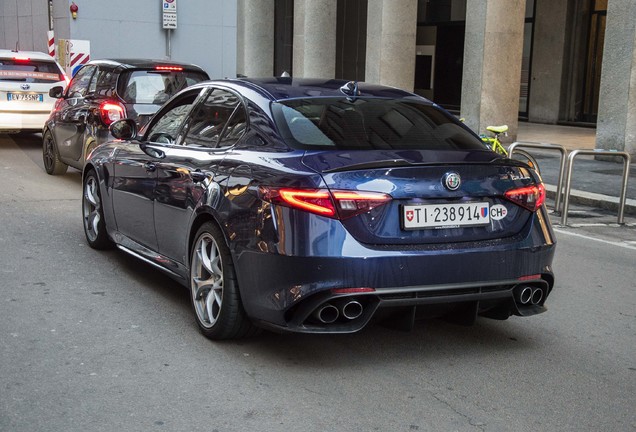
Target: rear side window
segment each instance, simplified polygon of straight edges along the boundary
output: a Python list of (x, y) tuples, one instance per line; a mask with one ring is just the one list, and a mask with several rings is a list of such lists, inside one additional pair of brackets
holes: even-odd
[[(199, 105), (193, 113), (186, 138), (186, 145), (211, 147), (211, 148), (227, 146), (233, 144), (241, 135), (245, 127), (246, 119), (244, 110), (237, 96), (228, 91), (220, 89), (213, 89), (204, 102)], [(222, 140), (222, 133), (225, 139)]]
[(449, 114), (433, 105), (405, 99), (359, 98), (312, 98), (310, 99), (296, 99), (273, 104), (272, 108), (275, 120), (283, 137), (291, 147), (306, 149), (335, 149), (358, 150), (384, 149), (403, 150), (413, 149), (424, 150), (484, 149), (483, 145), (479, 139)]
[(191, 85), (209, 79), (206, 75), (201, 73), (188, 71), (168, 71), (146, 70), (139, 70), (124, 74), (121, 81), (123, 86), (119, 91), (126, 103), (137, 104), (150, 104), (161, 105), (179, 91)]
[(62, 81), (65, 79), (56, 63), (51, 61), (23, 59), (25, 60), (15, 59), (6, 59), (0, 59), (0, 81), (10, 81), (32, 83), (52, 83)]

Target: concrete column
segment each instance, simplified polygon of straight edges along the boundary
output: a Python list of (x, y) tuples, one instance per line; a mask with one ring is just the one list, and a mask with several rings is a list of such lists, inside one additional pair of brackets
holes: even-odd
[(610, 0), (608, 6), (600, 90), (596, 142), (596, 148), (603, 149), (614, 149), (628, 152), (632, 155), (636, 155), (636, 22), (634, 18), (636, 14), (636, 2), (632, 0)]
[(237, 74), (253, 77), (265, 77), (273, 75), (274, 63), (274, 0), (238, 0), (237, 21)]
[(534, 41), (530, 82), (529, 122), (556, 124), (559, 119), (560, 101), (562, 81), (563, 62), (565, 49), (567, 12), (567, 2), (556, 2), (552, 0), (537, 0), (536, 12), (534, 26)]
[(499, 125), (506, 124), (510, 127), (507, 141), (514, 141), (517, 135), (521, 65), (523, 42), (523, 30), (525, 15), (525, 0), (484, 0), (482, 1), (468, 1), (467, 6), (461, 105), (461, 116), (465, 118), (468, 126), (479, 133), (485, 133), (487, 125)]
[(336, 52), (337, 0), (294, 0), (293, 67), (293, 73), (295, 77), (324, 78), (330, 79), (335, 78)]
[(417, 0), (368, 0), (368, 6), (365, 81), (385, 85), (401, 88), (413, 92), (414, 86), (416, 50), (417, 15)]

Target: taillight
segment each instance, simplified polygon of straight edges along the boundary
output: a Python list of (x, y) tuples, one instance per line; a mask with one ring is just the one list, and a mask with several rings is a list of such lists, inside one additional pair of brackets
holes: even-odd
[(265, 187), (260, 187), (261, 198), (268, 202), (306, 211), (331, 218), (343, 220), (369, 211), (390, 201), (391, 196), (381, 193), (371, 192), (349, 191), (321, 189), (300, 189)]
[(111, 102), (103, 102), (100, 106), (100, 115), (103, 122), (107, 126), (118, 120), (125, 118), (125, 111), (124, 107), (117, 103)]
[(541, 205), (545, 202), (546, 194), (545, 188), (543, 184), (539, 183), (540, 184), (513, 189), (506, 191), (504, 195), (506, 199), (533, 212), (539, 209)]
[(28, 57), (17, 57), (17, 56), (13, 58), (14, 61), (21, 62), (29, 62), (30, 60), (30, 58)]

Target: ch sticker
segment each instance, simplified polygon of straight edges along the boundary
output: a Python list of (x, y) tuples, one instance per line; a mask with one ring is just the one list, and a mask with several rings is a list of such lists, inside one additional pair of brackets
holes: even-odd
[(498, 204), (491, 207), (490, 208), (490, 215), (491, 219), (496, 220), (500, 220), (504, 219), (507, 215), (508, 211), (506, 207), (504, 205)]

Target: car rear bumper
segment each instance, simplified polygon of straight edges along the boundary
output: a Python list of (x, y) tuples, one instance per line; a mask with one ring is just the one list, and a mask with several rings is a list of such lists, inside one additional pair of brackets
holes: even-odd
[[(415, 315), (417, 309), (425, 310), (433, 317), (435, 309), (444, 310), (448, 305), (469, 306), (472, 315), (483, 314), (502, 319), (512, 315), (530, 315), (544, 311), (544, 303), (552, 288), (554, 279), (551, 267), (555, 244), (546, 244), (519, 248), (517, 243), (511, 243), (488, 249), (459, 245), (445, 250), (408, 252), (387, 252), (384, 256), (298, 257), (251, 251), (242, 252), (235, 263), (245, 309), (252, 318), (262, 326), (293, 332), (342, 333), (358, 331), (383, 310), (393, 310), (400, 314)], [(539, 302), (522, 304), (516, 300), (522, 288), (541, 289)], [(338, 311), (329, 310), (338, 317), (332, 322), (322, 322), (320, 312), (322, 308), (334, 306)], [(351, 301), (359, 303), (354, 309), (363, 311), (354, 319), (346, 318), (344, 309)]]
[(34, 131), (42, 131), (43, 127), (49, 116), (49, 112), (30, 112), (0, 112), (0, 131), (27, 131), (25, 130)]

